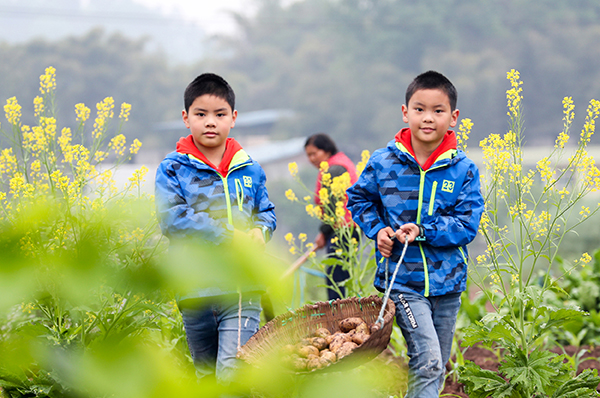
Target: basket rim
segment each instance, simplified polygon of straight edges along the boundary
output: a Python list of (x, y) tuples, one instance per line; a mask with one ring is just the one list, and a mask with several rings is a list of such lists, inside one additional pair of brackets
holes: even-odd
[[(307, 304), (294, 310), (290, 310), (277, 316), (263, 326), (239, 349), (238, 357), (248, 363), (257, 366), (262, 358), (261, 354), (278, 349), (284, 346), (286, 342), (276, 341), (269, 341), (269, 337), (277, 337), (281, 338), (280, 333), (286, 333), (283, 337), (289, 339), (290, 335), (294, 335), (294, 341), (299, 341), (310, 334), (302, 328), (320, 316), (328, 318), (322, 322), (329, 322), (330, 326), (349, 316), (358, 316), (370, 318), (372, 325), (378, 318), (383, 302), (383, 298), (377, 295), (371, 295), (366, 297), (352, 297), (330, 301), (322, 301), (311, 304)], [(354, 357), (358, 354), (369, 360), (381, 353), (389, 343), (393, 325), (392, 324), (395, 314), (395, 305), (389, 298), (383, 315), (384, 325), (378, 330), (373, 332), (371, 344), (367, 344), (371, 338), (361, 345), (350, 355), (327, 367), (318, 370), (322, 371), (329, 370), (335, 365), (348, 362), (347, 358)], [(348, 315), (344, 309), (350, 311), (354, 310), (360, 312)], [(339, 330), (339, 326), (336, 330), (330, 330), (331, 334)], [(309, 371), (295, 372), (300, 373), (315, 372)], [(301, 327), (297, 327), (299, 323)]]

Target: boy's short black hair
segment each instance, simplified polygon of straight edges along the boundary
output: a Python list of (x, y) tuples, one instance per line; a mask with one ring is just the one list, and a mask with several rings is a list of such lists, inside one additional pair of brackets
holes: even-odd
[(443, 91), (448, 96), (452, 112), (456, 109), (457, 99), (457, 91), (454, 85), (450, 81), (450, 80), (440, 73), (435, 71), (430, 70), (419, 75), (410, 83), (407, 89), (405, 98), (407, 107), (411, 98), (416, 91), (424, 89), (438, 89)]
[(184, 94), (184, 104), (186, 112), (189, 112), (189, 108), (196, 98), (206, 94), (215, 96), (223, 99), (231, 106), (232, 112), (235, 108), (235, 95), (233, 90), (229, 84), (221, 77), (212, 73), (205, 73), (196, 77), (186, 88)]
[(337, 147), (335, 143), (327, 134), (323, 133), (318, 133), (308, 137), (305, 143), (304, 147), (311, 145), (328, 153), (331, 155), (335, 155), (338, 151)]

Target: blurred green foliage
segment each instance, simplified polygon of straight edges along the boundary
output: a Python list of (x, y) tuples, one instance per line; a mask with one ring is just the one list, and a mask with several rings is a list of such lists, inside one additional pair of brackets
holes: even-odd
[[(81, 103), (75, 107), (79, 124), (73, 135), (70, 128), (61, 128), (55, 111), (60, 105), (55, 96), (56, 82), (53, 68), (48, 68), (40, 80), (40, 96), (35, 98), (34, 125), (24, 124), (21, 106), (12, 97), (4, 108), (7, 122), (0, 126), (6, 140), (16, 144), (0, 151), (0, 396), (13, 398), (36, 397), (62, 398), (81, 397), (221, 397), (225, 394), (259, 397), (313, 397), (322, 393), (344, 392), (347, 397), (386, 396), (388, 387), (378, 377), (386, 363), (374, 362), (354, 373), (351, 382), (344, 373), (298, 377), (271, 363), (262, 369), (244, 367), (233, 384), (226, 386), (207, 381), (198, 382), (188, 351), (176, 297), (208, 284), (262, 284), (267, 286), (273, 301), (280, 305), (292, 302), (293, 278), (280, 279), (284, 268), (277, 258), (257, 250), (251, 241), (239, 240), (218, 249), (192, 241), (170, 246), (158, 229), (152, 197), (139, 190), (146, 170), (136, 170), (124, 186), (118, 186), (113, 177), (113, 169), (136, 153), (142, 143), (134, 141), (128, 148), (121, 131), (128, 116), (128, 104), (122, 105), (118, 123), (114, 115), (112, 97), (99, 102), (93, 125), (85, 127), (92, 111)], [(402, 374), (387, 372), (385, 377), (402, 380)], [(102, 167), (107, 158), (114, 166)]]

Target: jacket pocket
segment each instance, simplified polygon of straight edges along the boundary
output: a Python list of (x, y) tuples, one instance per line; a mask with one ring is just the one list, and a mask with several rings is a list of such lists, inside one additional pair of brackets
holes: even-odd
[(244, 188), (240, 179), (235, 179), (236, 196), (238, 204), (238, 208), (241, 213), (243, 210)]
[(433, 213), (435, 201), (436, 192), (438, 183), (436, 182), (438, 181), (433, 181), (431, 193), (429, 201), (428, 215), (431, 216)]

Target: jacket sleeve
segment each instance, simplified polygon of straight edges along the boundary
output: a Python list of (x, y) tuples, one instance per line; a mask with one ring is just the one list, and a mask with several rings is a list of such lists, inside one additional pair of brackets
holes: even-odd
[(256, 193), (255, 203), (256, 205), (253, 220), (255, 226), (262, 229), (265, 242), (267, 242), (271, 239), (272, 235), (276, 228), (276, 221), (275, 208), (274, 204), (270, 201), (266, 187), (266, 176), (263, 169), (260, 168), (260, 180)]
[(233, 239), (233, 227), (225, 223), (219, 222), (212, 218), (208, 212), (202, 211), (196, 212), (193, 207), (188, 204), (177, 174), (173, 167), (174, 162), (164, 161), (158, 166), (155, 183), (155, 199), (159, 224), (163, 234), (170, 239), (174, 238), (178, 239), (198, 237), (203, 240), (218, 244)]
[(453, 214), (445, 215), (438, 215), (424, 223), (423, 226), (427, 243), (434, 247), (463, 246), (471, 242), (477, 236), (479, 225), (484, 208), (484, 201), (481, 191), (479, 172), (475, 164), (471, 163), (454, 208)]
[(372, 157), (368, 162), (365, 168), (355, 184), (347, 189), (348, 201), (347, 206), (351, 213), (353, 219), (360, 227), (367, 237), (375, 240), (378, 232), (386, 226), (383, 216), (380, 211), (382, 204), (377, 181), (376, 171)]

